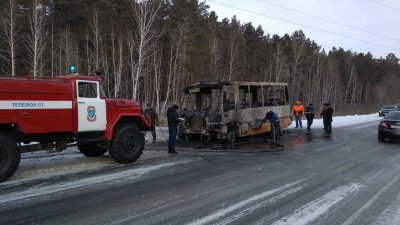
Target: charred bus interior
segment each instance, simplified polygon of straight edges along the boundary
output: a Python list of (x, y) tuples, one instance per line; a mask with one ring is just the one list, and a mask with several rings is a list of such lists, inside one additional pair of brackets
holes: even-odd
[(224, 83), (217, 82), (215, 83), (197, 84), (188, 86), (184, 89), (185, 97), (185, 106), (180, 113), (180, 117), (184, 119), (179, 128), (179, 137), (182, 139), (207, 141), (205, 142), (218, 140), (217, 134), (221, 127), (222, 122), (221, 94)]

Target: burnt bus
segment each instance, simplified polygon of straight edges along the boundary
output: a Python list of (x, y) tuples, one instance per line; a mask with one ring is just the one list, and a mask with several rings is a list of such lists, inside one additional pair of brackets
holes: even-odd
[(183, 118), (179, 128), (179, 137), (182, 139), (188, 139), (201, 140), (202, 142), (219, 141), (227, 143), (234, 143), (238, 138), (270, 132), (271, 128), (269, 122), (262, 124), (262, 120), (267, 112), (273, 110), (280, 118), (280, 124), (281, 128), (285, 128), (291, 125), (291, 120), (288, 87), (287, 83), (257, 82), (246, 82), (234, 81), (232, 82), (218, 82), (198, 83), (184, 87), (184, 108), (181, 112), (180, 117)]

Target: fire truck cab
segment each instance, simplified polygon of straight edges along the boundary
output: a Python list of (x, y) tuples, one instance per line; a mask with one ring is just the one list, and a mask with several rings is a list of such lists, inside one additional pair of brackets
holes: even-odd
[(108, 151), (112, 158), (118, 163), (130, 163), (136, 161), (142, 153), (144, 146), (144, 136), (142, 131), (148, 130), (151, 125), (149, 119), (143, 115), (140, 104), (131, 100), (107, 98), (101, 88), (99, 77), (89, 76), (63, 76), (50, 79), (38, 79), (22, 78), (0, 77), (0, 183), (13, 175), (19, 165), (21, 153), (46, 149), (54, 149), (62, 151), (72, 144), (77, 144), (81, 153), (89, 157), (102, 155)]

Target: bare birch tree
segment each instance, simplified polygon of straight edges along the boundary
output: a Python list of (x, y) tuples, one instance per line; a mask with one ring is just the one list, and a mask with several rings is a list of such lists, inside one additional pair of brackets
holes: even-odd
[(161, 85), (161, 81), (162, 67), (161, 69), (162, 56), (161, 51), (160, 53), (154, 54), (153, 64), (154, 68), (154, 84), (155, 98), (156, 110), (157, 114), (160, 114), (160, 97)]
[(44, 16), (44, 12), (43, 5), (37, 0), (33, 0), (29, 18), (30, 32), (31, 32), (27, 39), (27, 46), (30, 57), (33, 77), (37, 77), (39, 75), (38, 72), (41, 71), (40, 66), (40, 62), (41, 56), (46, 46), (43, 43), (44, 36), (43, 33), (44, 23), (43, 25)]
[(111, 90), (113, 90), (113, 94), (114, 98), (119, 97), (119, 93), (121, 88), (122, 75), (123, 67), (123, 52), (124, 44), (123, 39), (121, 35), (116, 36), (115, 32), (112, 32), (111, 36), (112, 48), (112, 57), (113, 73), (114, 85), (113, 89), (108, 89), (109, 93), (111, 93)]
[[(135, 29), (131, 29), (129, 32), (132, 38), (130, 41), (134, 41), (135, 54), (136, 55), (134, 63), (135, 63), (135, 70), (132, 74), (132, 97), (135, 101), (137, 97), (139, 85), (139, 79), (142, 75), (143, 70), (145, 61), (154, 54), (154, 47), (161, 32), (156, 31), (154, 27), (154, 23), (158, 12), (161, 8), (162, 2), (161, 0), (152, 0), (138, 1), (140, 0), (132, 2), (132, 9), (134, 24)], [(133, 59), (131, 55), (131, 61)], [(130, 51), (131, 54), (134, 52)]]
[(216, 35), (214, 34), (212, 38), (212, 41), (210, 47), (211, 47), (210, 49), (212, 57), (212, 65), (210, 65), (212, 68), (213, 75), (213, 79), (218, 80), (221, 78), (220, 69), (220, 62), (222, 58), (222, 53), (220, 47), (220, 43)]
[(86, 28), (85, 37), (85, 45), (86, 63), (86, 73), (89, 74), (90, 74), (90, 71), (92, 71), (92, 66), (91, 64), (92, 60), (92, 56), (91, 52), (90, 45), (91, 42), (88, 28)]
[(236, 60), (237, 56), (238, 46), (236, 35), (236, 30), (232, 30), (230, 33), (229, 40), (229, 64), (228, 81), (235, 79), (236, 75)]
[(10, 72), (12, 77), (16, 75), (16, 43), (18, 40), (17, 36), (18, 34), (19, 29), (17, 27), (17, 9), (18, 3), (14, 0), (9, 0), (9, 2), (8, 6), (5, 10), (2, 19), (3, 24), (5, 29), (4, 29), (7, 45), (8, 43), (9, 49), (5, 52), (10, 55), (10, 60), (6, 57), (3, 58), (10, 62), (11, 70)]
[(275, 82), (280, 82), (281, 78), (281, 75), (284, 64), (284, 61), (283, 56), (284, 58), (282, 51), (282, 44), (280, 43), (278, 43), (275, 50), (273, 54), (274, 66), (275, 64), (274, 68)]
[(304, 53), (305, 41), (301, 33), (299, 37), (297, 38), (293, 38), (292, 44), (293, 48), (293, 62), (292, 67), (293, 65), (292, 78), (293, 83), (292, 88), (292, 92), (296, 95), (295, 98), (298, 99), (300, 95), (300, 88), (301, 82), (298, 80), (297, 76), (300, 70), (299, 66), (300, 64), (300, 60), (301, 60)]
[[(100, 47), (102, 39), (100, 32), (100, 22), (98, 12), (99, 11), (95, 8), (94, 7), (92, 16), (89, 24), (91, 32), (91, 37), (89, 38), (90, 42), (93, 46), (93, 49), (90, 54), (93, 59), (94, 68), (95, 70), (100, 68)], [(88, 70), (88, 74), (90, 74), (94, 71), (91, 70), (93, 67), (89, 67)]]
[(161, 107), (161, 112), (164, 112), (167, 104), (170, 98), (172, 98), (172, 102), (175, 102), (177, 100), (178, 88), (178, 84), (180, 79), (181, 73), (183, 73), (186, 56), (187, 42), (188, 24), (186, 19), (185, 22), (181, 24), (177, 27), (176, 32), (173, 33), (171, 37), (171, 44), (169, 56), (168, 70), (167, 81), (167, 85), (165, 93), (165, 99), (162, 109)]
[[(64, 52), (64, 59), (59, 62), (62, 63), (64, 68), (61, 72), (63, 72), (59, 74), (68, 74), (69, 72), (69, 67), (72, 63), (73, 59), (72, 38), (72, 33), (70, 28), (69, 26), (65, 28), (63, 38), (64, 38), (63, 42)], [(62, 51), (59, 53), (62, 54)]]
[(310, 97), (310, 101), (313, 102), (322, 102), (321, 95), (318, 93), (322, 93), (322, 88), (321, 84), (323, 80), (323, 73), (325, 69), (326, 62), (326, 58), (324, 54), (322, 53), (315, 53), (316, 55), (314, 60), (315, 62), (315, 74), (313, 78), (311, 78), (311, 90), (315, 90), (311, 92), (313, 93)]
[(54, 21), (52, 21), (51, 30), (51, 77), (54, 77), (55, 67), (55, 52), (54, 45), (55, 47), (54, 43), (55, 39), (54, 41)]

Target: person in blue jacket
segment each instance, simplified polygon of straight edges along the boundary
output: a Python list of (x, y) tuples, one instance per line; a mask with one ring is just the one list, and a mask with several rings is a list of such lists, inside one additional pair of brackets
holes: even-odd
[(266, 121), (270, 121), (271, 125), (271, 129), (273, 142), (279, 143), (280, 141), (280, 125), (279, 116), (275, 113), (272, 111), (268, 111), (270, 112), (267, 112), (264, 119), (262, 120), (264, 124)]

